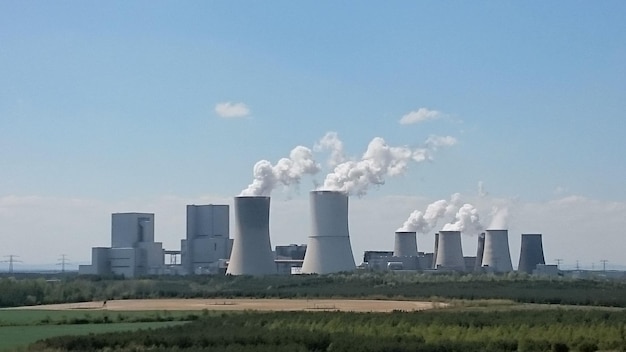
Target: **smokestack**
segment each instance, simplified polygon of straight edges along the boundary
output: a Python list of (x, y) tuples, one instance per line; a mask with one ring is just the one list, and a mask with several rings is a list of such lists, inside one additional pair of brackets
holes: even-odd
[(235, 220), (235, 230), (233, 247), (227, 271), (227, 274), (236, 275), (267, 275), (276, 274), (276, 269), (272, 252), (269, 233), (269, 219), (270, 197), (266, 196), (238, 196), (234, 198)]
[(494, 272), (509, 272), (513, 270), (509, 248), (508, 235), (508, 230), (486, 230), (484, 254), (483, 257), (482, 266), (491, 268)]
[(338, 191), (318, 191), (310, 191), (311, 231), (301, 272), (308, 274), (312, 273), (323, 274), (355, 270), (355, 264), (349, 236), (348, 223), (348, 195)]
[(519, 272), (524, 272), (530, 274), (536, 269), (537, 264), (545, 264), (542, 242), (542, 234), (521, 234), (521, 248), (518, 269)]
[(475, 263), (474, 267), (474, 271), (480, 271), (483, 259), (485, 246), (485, 233), (481, 233), (478, 237), (477, 254)]
[(416, 236), (416, 232), (406, 231), (396, 231), (395, 234), (394, 253), (392, 254), (396, 257), (400, 257), (407, 256), (405, 257), (413, 256), (418, 257)]
[(463, 271), (465, 270), (465, 262), (463, 256), (461, 240), (461, 231), (439, 231), (437, 257), (436, 256), (435, 267), (437, 269), (443, 269)]

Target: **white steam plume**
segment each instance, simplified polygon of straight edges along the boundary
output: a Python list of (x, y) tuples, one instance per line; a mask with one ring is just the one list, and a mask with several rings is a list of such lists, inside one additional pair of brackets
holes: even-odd
[(403, 225), (396, 231), (401, 232), (416, 232), (426, 234), (430, 232), (437, 224), (438, 220), (444, 217), (452, 217), (460, 205), (460, 193), (456, 193), (451, 196), (451, 201), (443, 200), (438, 200), (428, 205), (425, 211), (416, 210), (411, 213)]
[(471, 234), (479, 233), (483, 230), (478, 211), (473, 205), (469, 204), (464, 204), (458, 211), (456, 215), (456, 222), (445, 224), (442, 230), (445, 231), (458, 231)]
[(500, 230), (498, 229), (508, 229), (509, 208), (506, 206), (499, 207), (495, 206), (492, 209), (491, 214), (492, 218), (488, 229)]
[(432, 160), (432, 153), (441, 147), (454, 145), (457, 141), (452, 137), (431, 137), (426, 142), (426, 147), (413, 149), (408, 147), (390, 147), (381, 137), (375, 137), (369, 144), (361, 159), (357, 161), (349, 160), (338, 164), (331, 173), (327, 175), (320, 189), (325, 190), (341, 191), (348, 194), (361, 196), (365, 195), (371, 185), (384, 185), (386, 176), (397, 176), (405, 172), (410, 162), (421, 162), (427, 160)]
[(313, 158), (311, 149), (301, 146), (296, 146), (290, 153), (289, 157), (280, 159), (274, 166), (268, 160), (262, 160), (256, 163), (253, 170), (254, 178), (253, 182), (245, 189), (241, 193), (242, 196), (269, 196), (274, 189), (280, 184), (286, 187), (298, 184), (304, 174), (314, 175), (321, 169), (319, 165)]
[(331, 154), (328, 163), (329, 166), (333, 168), (346, 160), (344, 153), (343, 142), (339, 138), (337, 132), (330, 131), (326, 133), (320, 140), (319, 142), (315, 144), (313, 150), (317, 152), (321, 151), (330, 150)]

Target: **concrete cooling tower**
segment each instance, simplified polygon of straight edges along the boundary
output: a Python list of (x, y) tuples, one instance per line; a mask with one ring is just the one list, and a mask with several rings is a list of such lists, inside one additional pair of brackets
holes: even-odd
[(530, 274), (536, 269), (537, 264), (545, 264), (545, 261), (542, 243), (542, 234), (521, 234), (521, 248), (518, 269), (519, 272), (524, 272)]
[(227, 273), (233, 275), (267, 275), (276, 274), (276, 268), (271, 248), (269, 232), (269, 218), (270, 198), (266, 196), (239, 196), (234, 198), (235, 220), (235, 228), (234, 241)]
[(486, 267), (495, 272), (509, 272), (513, 270), (509, 248), (508, 235), (508, 230), (486, 230), (485, 241), (484, 256), (483, 254), (482, 266)]
[(418, 256), (417, 247), (416, 232), (409, 232), (399, 231), (395, 233), (394, 251), (393, 256), (396, 257), (403, 257)]
[(465, 262), (463, 256), (461, 240), (461, 231), (439, 231), (437, 245), (437, 249), (435, 265), (435, 269), (442, 269), (464, 271), (465, 269)]
[(474, 271), (480, 271), (483, 259), (484, 254), (485, 242), (485, 233), (481, 233), (478, 237), (477, 252), (477, 254), (474, 267)]
[(301, 273), (309, 274), (313, 273), (324, 274), (345, 271), (351, 271), (356, 269), (349, 236), (348, 223), (348, 196), (342, 192), (332, 191), (311, 191), (310, 196), (311, 229)]

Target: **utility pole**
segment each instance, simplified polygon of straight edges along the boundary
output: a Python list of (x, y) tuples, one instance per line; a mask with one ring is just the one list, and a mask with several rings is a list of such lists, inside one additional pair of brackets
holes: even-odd
[(7, 260), (5, 260), (1, 262), (8, 263), (9, 263), (9, 273), (13, 273), (14, 269), (14, 263), (21, 262), (20, 260), (14, 259), (20, 256), (14, 255), (8, 255), (4, 257), (10, 258)]
[(69, 262), (66, 254), (61, 254), (61, 258), (58, 259), (59, 263), (57, 263), (57, 265), (61, 265), (62, 271), (62, 273), (65, 273), (65, 268), (66, 264), (69, 264)]
[(580, 271), (579, 262), (579, 260), (576, 260), (576, 271)]
[(608, 262), (609, 261), (605, 259), (601, 259), (603, 260), (600, 260), (603, 266), (603, 272), (607, 271), (606, 270), (606, 265)]
[(557, 262), (557, 269), (560, 270), (560, 268), (559, 268), (561, 263), (563, 262), (563, 259), (557, 258), (558, 259), (555, 259), (556, 264)]

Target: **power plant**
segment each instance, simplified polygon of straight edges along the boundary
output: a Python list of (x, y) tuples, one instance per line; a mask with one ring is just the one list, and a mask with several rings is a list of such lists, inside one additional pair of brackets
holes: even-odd
[(513, 271), (509, 247), (508, 234), (508, 230), (486, 230), (485, 235), (485, 239), (484, 252), (482, 262), (482, 267), (490, 271), (497, 272), (509, 272)]
[(398, 257), (407, 257), (418, 256), (417, 243), (416, 236), (416, 232), (406, 231), (396, 231), (395, 236), (394, 249), (393, 256)]
[(269, 228), (270, 197), (266, 196), (239, 196), (234, 198), (235, 218), (235, 230), (234, 241), (229, 263), (228, 268), (226, 273), (232, 275), (267, 275), (276, 274), (276, 268), (271, 247)]
[(349, 234), (348, 223), (348, 195), (338, 191), (330, 191), (319, 190), (310, 192), (311, 231), (301, 273), (308, 274), (316, 273), (321, 274), (355, 270), (356, 266), (354, 260)]
[(485, 242), (485, 233), (481, 233), (478, 237), (477, 249), (477, 253), (475, 262), (474, 267), (474, 271), (477, 272), (481, 270), (482, 263), (484, 254)]
[(521, 245), (518, 269), (519, 272), (524, 272), (530, 274), (536, 269), (538, 264), (545, 264), (545, 260), (543, 251), (542, 238), (542, 234), (521, 234)]
[(465, 262), (462, 251), (461, 232), (459, 231), (438, 231), (438, 239), (436, 243), (437, 251), (434, 266), (435, 269), (439, 269), (461, 271), (465, 271)]

